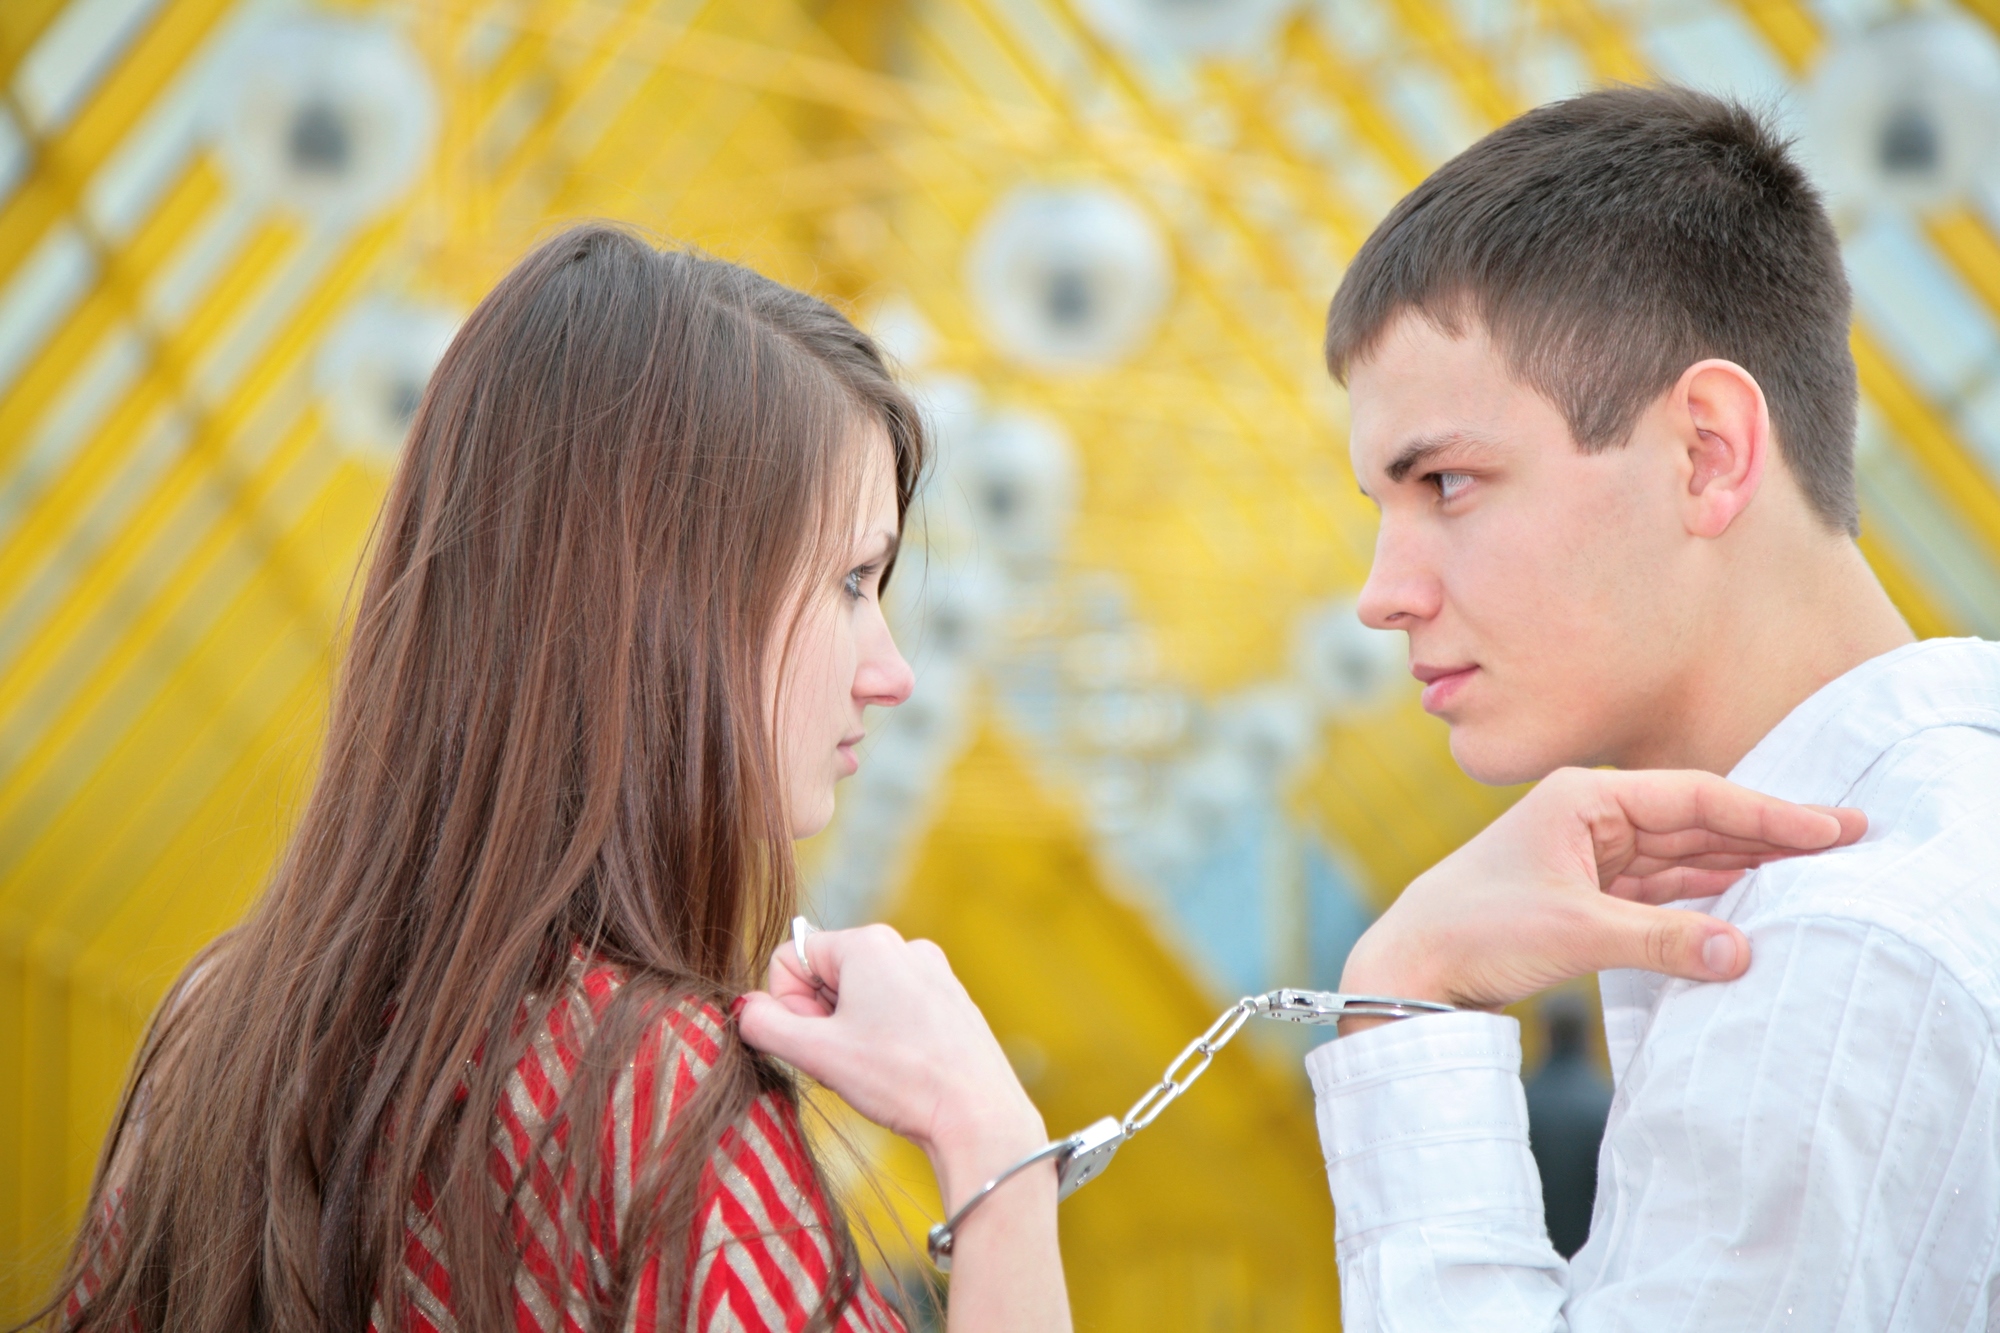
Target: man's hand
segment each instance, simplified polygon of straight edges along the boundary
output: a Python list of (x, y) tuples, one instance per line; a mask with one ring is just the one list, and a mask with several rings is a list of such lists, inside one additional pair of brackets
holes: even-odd
[[(1626, 772), (1566, 769), (1551, 775), (1492, 825), (1412, 883), (1355, 946), (1342, 977), (1341, 991), (1437, 1000), (1468, 1008), (1496, 1009), (1571, 978), (1609, 968), (1639, 968), (1701, 982), (1735, 979), (1749, 966), (1749, 942), (1736, 927), (1701, 912), (1664, 910), (1659, 903), (1720, 894), (1749, 869), (1782, 858), (1851, 844), (1867, 829), (1858, 810), (1801, 806), (1756, 793), (1704, 772)], [(1343, 1032), (1374, 1025), (1372, 1020), (1349, 1020)]]

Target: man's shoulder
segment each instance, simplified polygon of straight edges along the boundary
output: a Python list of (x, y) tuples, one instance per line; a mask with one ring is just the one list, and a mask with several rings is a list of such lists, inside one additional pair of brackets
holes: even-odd
[(2000, 805), (2000, 726), (1953, 722), (1924, 727), (1887, 748), (1857, 779), (1844, 801), (1862, 808), (1871, 816), (1871, 835), (1863, 844), (1879, 842), (1905, 847), (1919, 846), (1967, 819), (1985, 819)]
[(1867, 812), (1871, 826), (1861, 842), (1834, 852), (1773, 864), (1751, 876), (1725, 914), (1749, 931), (1803, 919), (1841, 920), (1887, 932), (1935, 959), (2000, 1020), (2000, 730), (1953, 723), (1918, 730), (1881, 753), (1843, 800)]

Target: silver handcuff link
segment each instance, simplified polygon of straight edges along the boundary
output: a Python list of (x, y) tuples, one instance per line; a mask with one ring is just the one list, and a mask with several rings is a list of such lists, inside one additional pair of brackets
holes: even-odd
[[(1149, 1126), (1205, 1072), (1214, 1059), (1252, 1017), (1309, 1025), (1331, 1025), (1348, 1018), (1402, 1019), (1457, 1011), (1454, 1006), (1432, 1001), (1282, 988), (1238, 1000), (1169, 1064), (1161, 1080), (1138, 1099), (1122, 1118), (1104, 1117), (1069, 1136), (1047, 1144), (982, 1184), (946, 1221), (931, 1227), (926, 1245), (934, 1265), (948, 1273), (956, 1232), (969, 1214), (995, 1190), (1021, 1172), (1053, 1157), (1058, 1173), (1058, 1202), (1062, 1201), (1102, 1173), (1123, 1144)], [(807, 957), (806, 940), (818, 930), (802, 916), (793, 920), (793, 946), (805, 978), (830, 1002), (835, 994), (818, 976)]]

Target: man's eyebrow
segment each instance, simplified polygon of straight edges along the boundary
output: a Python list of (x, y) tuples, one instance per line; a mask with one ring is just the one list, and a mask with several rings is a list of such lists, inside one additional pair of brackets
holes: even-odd
[(1385, 473), (1392, 483), (1400, 483), (1421, 465), (1434, 461), (1441, 455), (1448, 455), (1490, 443), (1481, 437), (1458, 431), (1448, 432), (1419, 438), (1408, 443), (1385, 468)]

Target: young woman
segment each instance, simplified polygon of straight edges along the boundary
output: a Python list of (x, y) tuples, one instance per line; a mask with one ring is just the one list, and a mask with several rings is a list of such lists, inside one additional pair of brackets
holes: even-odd
[[(432, 378), (378, 524), (315, 790), (266, 895), (247, 921), (203, 954), (164, 1001), (110, 1135), (73, 1261), (47, 1318), (63, 1328), (127, 1330), (896, 1329), (897, 1320), (861, 1271), (848, 1227), (800, 1128), (797, 1087), (787, 1070), (743, 1046), (728, 1015), (797, 908), (791, 841), (825, 825), (837, 780), (855, 769), (865, 707), (900, 703), (912, 684), (878, 604), (925, 451), (919, 417), (868, 339), (827, 305), (737, 267), (587, 226), (538, 247), (473, 313)], [(917, 1139), (960, 1193), (1046, 1137), (990, 1033), (961, 991), (928, 1056), (957, 1070)], [(1051, 1184), (1006, 1192), (959, 1241), (951, 1329), (1066, 1328)]]

